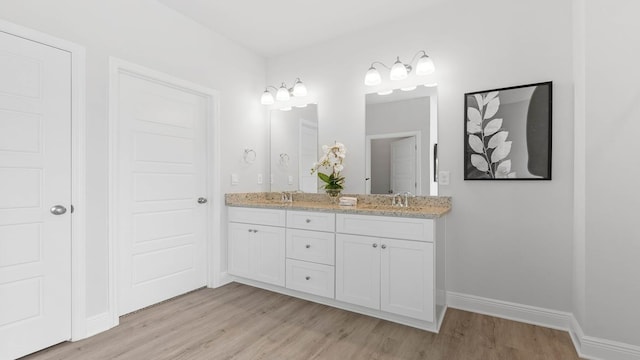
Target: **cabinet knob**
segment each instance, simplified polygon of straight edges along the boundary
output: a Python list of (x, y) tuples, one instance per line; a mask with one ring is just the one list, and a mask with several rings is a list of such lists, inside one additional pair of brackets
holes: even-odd
[(310, 280), (310, 276), (306, 276), (305, 278), (306, 280)]
[(248, 229), (248, 232), (252, 232), (252, 229)]
[(306, 244), (308, 245), (304, 246), (308, 249), (311, 247), (310, 244)]
[(310, 223), (311, 221), (311, 219), (306, 219), (306, 223)]
[(372, 248), (377, 248), (378, 244), (376, 243), (375, 242), (372, 246), (374, 247)]
[(382, 249), (386, 249), (387, 246), (384, 244), (382, 244), (381, 247)]

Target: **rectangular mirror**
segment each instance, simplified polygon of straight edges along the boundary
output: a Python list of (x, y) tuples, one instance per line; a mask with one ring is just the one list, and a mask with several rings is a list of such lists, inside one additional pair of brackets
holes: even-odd
[(275, 192), (300, 190), (306, 193), (316, 193), (318, 189), (317, 175), (310, 173), (312, 166), (318, 159), (319, 146), (318, 141), (318, 117), (316, 104), (309, 104), (305, 107), (294, 107), (288, 111), (273, 109), (270, 114), (270, 172), (271, 178), (270, 190)]
[(366, 194), (389, 194), (407, 192), (417, 195), (437, 195), (437, 159), (435, 150), (437, 145), (437, 88), (420, 86), (408, 91), (397, 89), (389, 93), (374, 93), (366, 94), (365, 146)]

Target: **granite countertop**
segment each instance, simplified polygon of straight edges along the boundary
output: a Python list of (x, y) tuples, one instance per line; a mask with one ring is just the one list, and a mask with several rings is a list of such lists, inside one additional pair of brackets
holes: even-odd
[(416, 196), (409, 199), (410, 207), (391, 207), (391, 197), (387, 195), (353, 195), (345, 194), (344, 196), (356, 197), (358, 201), (357, 206), (341, 206), (334, 204), (326, 194), (293, 193), (293, 201), (289, 203), (282, 203), (280, 192), (259, 192), (257, 193), (231, 193), (225, 195), (225, 205), (236, 207), (249, 207), (275, 209), (287, 209), (307, 211), (313, 211), (369, 215), (423, 218), (431, 219), (440, 217), (451, 211), (451, 197)]

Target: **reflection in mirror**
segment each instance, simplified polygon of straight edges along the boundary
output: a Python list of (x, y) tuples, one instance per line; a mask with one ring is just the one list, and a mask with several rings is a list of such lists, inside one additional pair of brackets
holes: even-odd
[(294, 107), (288, 111), (273, 109), (270, 114), (270, 153), (271, 191), (295, 191), (299, 190), (308, 193), (316, 193), (318, 189), (317, 176), (309, 171), (318, 158), (318, 117), (316, 104), (310, 104), (305, 107)]
[(366, 94), (365, 148), (366, 160), (366, 194), (383, 194), (409, 192), (416, 195), (437, 195), (437, 184), (434, 174), (438, 173), (433, 151), (437, 143), (437, 92), (435, 87), (418, 86), (415, 90), (405, 91), (397, 89), (383, 96), (378, 93)]

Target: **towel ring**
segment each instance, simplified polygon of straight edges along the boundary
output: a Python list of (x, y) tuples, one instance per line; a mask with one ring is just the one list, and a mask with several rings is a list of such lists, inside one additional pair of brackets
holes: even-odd
[(288, 166), (290, 159), (289, 155), (285, 153), (282, 153), (278, 156), (280, 156), (280, 160), (279, 161), (281, 166), (286, 167), (284, 168), (288, 167)]
[(252, 149), (246, 148), (245, 150), (244, 148), (243, 158), (244, 162), (250, 164), (254, 162), (256, 158), (256, 152)]

